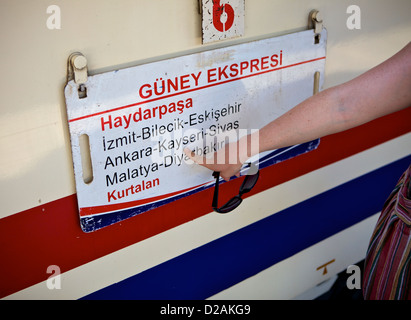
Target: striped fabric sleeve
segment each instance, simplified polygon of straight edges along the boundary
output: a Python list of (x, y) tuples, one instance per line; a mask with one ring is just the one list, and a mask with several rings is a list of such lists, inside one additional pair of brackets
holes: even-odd
[(411, 300), (411, 294), (411, 200), (408, 196), (408, 192), (410, 184), (411, 170), (411, 165), (401, 177), (396, 186), (385, 203), (371, 238), (365, 261), (363, 284), (363, 289), (364, 299), (374, 300), (378, 299), (385, 300)]

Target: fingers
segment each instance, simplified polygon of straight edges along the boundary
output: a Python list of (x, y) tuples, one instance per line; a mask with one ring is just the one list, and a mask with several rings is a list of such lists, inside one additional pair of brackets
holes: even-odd
[(204, 161), (203, 157), (195, 154), (194, 151), (189, 150), (186, 146), (183, 150), (183, 151), (187, 157), (191, 159), (193, 161), (198, 164), (202, 164), (204, 163), (203, 159)]
[(228, 182), (230, 179), (230, 177), (220, 173), (220, 175), (224, 180)]
[(220, 169), (218, 165), (216, 165), (214, 161), (208, 161), (207, 163), (207, 158), (203, 156), (200, 156), (196, 154), (192, 151), (186, 147), (186, 148), (183, 149), (183, 151), (187, 157), (197, 164), (201, 165), (213, 171), (221, 171), (221, 167)]
[(229, 181), (231, 177), (235, 175), (235, 176), (239, 177), (240, 175), (241, 163), (237, 164), (228, 164), (224, 163), (220, 164), (216, 161), (216, 155), (214, 155), (214, 161), (209, 161), (211, 160), (201, 156), (197, 155), (188, 148), (184, 148), (183, 150), (186, 156), (197, 164), (201, 165), (210, 170), (220, 172), (220, 176), (226, 181)]

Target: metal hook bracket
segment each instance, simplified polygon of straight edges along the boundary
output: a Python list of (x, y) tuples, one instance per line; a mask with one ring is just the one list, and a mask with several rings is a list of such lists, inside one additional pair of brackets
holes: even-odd
[(314, 33), (315, 35), (314, 40), (315, 38), (314, 43), (317, 44), (320, 42), (321, 33), (323, 28), (323, 19), (321, 13), (317, 10), (313, 9), (309, 14), (308, 21), (308, 29), (314, 29)]
[(88, 78), (87, 59), (81, 52), (76, 52), (69, 55), (67, 69), (67, 82), (73, 80), (78, 86), (79, 98), (81, 99), (87, 97), (87, 93), (85, 84), (86, 84)]

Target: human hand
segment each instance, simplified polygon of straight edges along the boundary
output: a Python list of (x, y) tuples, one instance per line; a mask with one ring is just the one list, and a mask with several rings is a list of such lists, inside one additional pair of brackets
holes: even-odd
[(227, 144), (227, 145), (211, 155), (206, 157), (197, 155), (186, 147), (183, 151), (184, 151), (185, 155), (197, 164), (201, 165), (213, 171), (220, 172), (220, 175), (224, 180), (229, 181), (232, 176), (240, 177), (240, 170), (243, 163), (238, 155), (237, 143), (238, 142)]

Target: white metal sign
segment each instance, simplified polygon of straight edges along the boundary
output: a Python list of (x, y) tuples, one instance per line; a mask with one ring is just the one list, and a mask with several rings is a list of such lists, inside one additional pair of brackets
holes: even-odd
[[(326, 49), (326, 31), (323, 30), (320, 43), (315, 45), (313, 29), (302, 32), (189, 55), (88, 77), (85, 84), (87, 96), (79, 99), (77, 84), (72, 80), (67, 84), (65, 91), (80, 218), (83, 231), (90, 232), (212, 186), (213, 180), (210, 171), (200, 166), (188, 164), (182, 149), (187, 146), (200, 154), (207, 154), (224, 145), (226, 137), (238, 136), (262, 127), (313, 94), (314, 72), (320, 71), (320, 86), (323, 81)], [(318, 140), (308, 144), (272, 151), (260, 159), (260, 168), (310, 150), (316, 147)], [(84, 177), (88, 159), (83, 154), (90, 152), (91, 177)], [(87, 148), (80, 145), (83, 140)]]
[(202, 21), (203, 43), (207, 43), (225, 39), (235, 38), (244, 35), (244, 25), (245, 5), (244, 0), (201, 0), (202, 10)]

